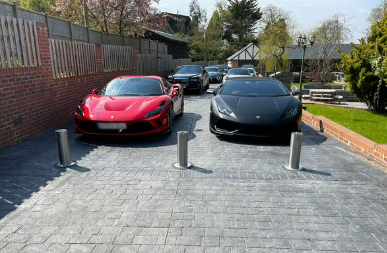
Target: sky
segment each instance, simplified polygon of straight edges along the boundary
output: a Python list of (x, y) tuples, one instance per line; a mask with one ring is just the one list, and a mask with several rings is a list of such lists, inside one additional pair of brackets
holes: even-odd
[[(360, 38), (365, 36), (366, 29), (370, 26), (367, 20), (371, 10), (380, 4), (382, 0), (275, 0), (258, 0), (258, 7), (263, 8), (270, 4), (274, 5), (289, 13), (296, 27), (295, 31), (306, 32), (311, 29), (318, 27), (323, 21), (328, 19), (337, 14), (343, 15), (348, 18), (347, 23), (352, 32), (352, 42), (357, 43)], [(153, 5), (156, 7), (162, 12), (178, 13), (184, 15), (189, 15), (189, 6), (190, 0), (159, 0), (159, 4)], [(217, 0), (198, 0), (200, 7), (207, 11), (207, 19), (210, 19), (215, 8)]]

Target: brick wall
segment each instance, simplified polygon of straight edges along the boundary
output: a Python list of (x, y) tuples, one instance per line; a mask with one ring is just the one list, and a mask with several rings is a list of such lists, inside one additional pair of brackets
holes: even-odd
[[(0, 69), (0, 149), (18, 142), (47, 130), (59, 127), (73, 120), (73, 113), (78, 103), (83, 96), (90, 93), (95, 88), (100, 89), (113, 78), (120, 75), (137, 74), (137, 68), (136, 55), (134, 55), (133, 70), (112, 72), (104, 72), (101, 45), (96, 44), (97, 56), (97, 62), (98, 72), (94, 74), (58, 79), (54, 79), (50, 55), (48, 33), (46, 24), (38, 23), (37, 27), (41, 59), (41, 66), (29, 68), (18, 68)], [(166, 76), (166, 73), (153, 73), (156, 75)]]
[(322, 131), (331, 136), (339, 140), (352, 148), (357, 151), (364, 154), (369, 157), (377, 161), (382, 164), (387, 165), (387, 144), (378, 144), (348, 129), (322, 116), (317, 116), (310, 113), (304, 110), (303, 113), (302, 120), (307, 124), (318, 130)]

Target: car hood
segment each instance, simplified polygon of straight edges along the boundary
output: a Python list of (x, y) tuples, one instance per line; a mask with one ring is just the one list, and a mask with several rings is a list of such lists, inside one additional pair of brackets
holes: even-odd
[(128, 96), (123, 97), (121, 96), (114, 96), (116, 97), (109, 96), (89, 95), (85, 100), (85, 106), (89, 109), (90, 113), (90, 119), (98, 121), (123, 121), (140, 119), (144, 118), (147, 113), (155, 109), (160, 106), (161, 102), (166, 100), (169, 96), (148, 96), (140, 97), (136, 96), (132, 97)]
[(288, 107), (292, 100), (295, 98), (291, 96), (267, 97), (243, 97), (227, 95), (220, 95), (223, 101), (229, 106), (231, 110), (238, 114), (251, 115), (273, 115), (282, 114)]

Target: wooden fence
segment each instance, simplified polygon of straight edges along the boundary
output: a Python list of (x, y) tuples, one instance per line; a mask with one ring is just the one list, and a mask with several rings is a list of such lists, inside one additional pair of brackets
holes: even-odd
[(133, 49), (134, 48), (125, 46), (107, 45), (102, 45), (103, 56), (104, 70), (105, 71), (116, 71), (133, 69)]
[(159, 55), (159, 72), (168, 71), (174, 70), (172, 65), (173, 61), (173, 56), (171, 55)]
[(97, 73), (97, 69), (96, 50), (95, 44), (84, 43), (82, 42), (69, 41), (50, 39), (50, 50), (53, 67), (53, 74), (54, 78), (62, 78), (80, 75), (90, 74)]
[(41, 66), (36, 23), (37, 22), (28, 21), (4, 16), (0, 16), (0, 68), (29, 67)]
[(140, 75), (145, 75), (155, 73), (157, 72), (156, 69), (157, 55), (155, 54), (138, 54), (137, 57), (137, 73)]

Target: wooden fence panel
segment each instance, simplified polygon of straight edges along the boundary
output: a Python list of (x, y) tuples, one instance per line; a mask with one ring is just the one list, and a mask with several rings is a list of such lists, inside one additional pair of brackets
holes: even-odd
[(96, 51), (95, 44), (90, 44), (82, 42), (59, 40), (50, 39), (50, 51), (52, 58), (53, 68), (53, 72), (54, 78), (62, 78), (74, 76), (90, 74), (97, 73)]
[(104, 71), (109, 72), (109, 71), (113, 71), (128, 70), (133, 69), (133, 48), (131, 47), (126, 46), (110, 45), (102, 45), (103, 55)]
[(137, 74), (141, 75), (145, 75), (149, 74), (156, 73), (156, 67), (157, 59), (157, 55), (153, 54), (140, 54), (138, 55), (137, 56)]
[(0, 16), (0, 68), (30, 67), (41, 66), (39, 46), (37, 42), (38, 40), (36, 22), (29, 21), (22, 21), (22, 20), (10, 17)]
[(173, 56), (171, 55), (159, 55), (159, 70), (160, 72), (165, 71), (169, 71), (173, 70)]

